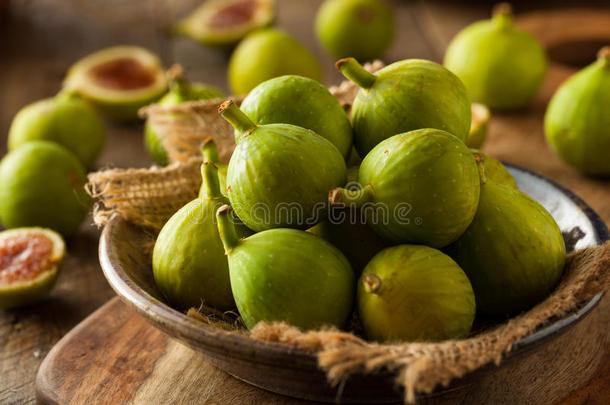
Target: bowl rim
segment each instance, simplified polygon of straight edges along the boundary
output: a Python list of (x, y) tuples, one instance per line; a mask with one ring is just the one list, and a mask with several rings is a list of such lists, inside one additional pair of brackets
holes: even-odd
[[(301, 368), (310, 367), (312, 363), (318, 365), (315, 351), (298, 348), (273, 342), (269, 342), (253, 339), (247, 336), (229, 332), (193, 319), (182, 312), (172, 308), (143, 290), (124, 272), (120, 266), (116, 266), (111, 258), (113, 250), (112, 237), (114, 231), (121, 222), (126, 221), (115, 214), (104, 228), (100, 238), (99, 251), (100, 264), (107, 281), (116, 293), (123, 301), (158, 327), (171, 335), (170, 328), (179, 331), (179, 336), (193, 342), (201, 342), (208, 350), (220, 353), (224, 356), (235, 358), (243, 356), (252, 357), (255, 350), (265, 350), (265, 358), (257, 357), (257, 361), (269, 364), (287, 355), (295, 356), (294, 366)], [(566, 330), (593, 310), (605, 293), (601, 292), (587, 300), (576, 310), (561, 317), (516, 341), (504, 356), (505, 359), (526, 350), (549, 337), (560, 333)], [(505, 163), (506, 166), (532, 175), (556, 188), (577, 204), (594, 226), (598, 246), (609, 239), (607, 226), (595, 211), (577, 195), (549, 178), (519, 166)]]

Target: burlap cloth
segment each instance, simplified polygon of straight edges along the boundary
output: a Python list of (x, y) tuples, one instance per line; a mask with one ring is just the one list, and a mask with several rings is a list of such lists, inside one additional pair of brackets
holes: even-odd
[[(484, 329), (465, 339), (433, 343), (413, 343), (379, 344), (367, 342), (354, 334), (331, 329), (304, 333), (293, 327), (280, 323), (270, 324), (260, 323), (249, 333), (252, 338), (317, 352), (319, 366), (325, 371), (331, 384), (338, 384), (354, 373), (371, 373), (381, 369), (395, 371), (397, 383), (405, 389), (405, 402), (414, 402), (416, 392), (427, 393), (489, 363), (499, 363), (516, 341), (546, 324), (552, 319), (574, 310), (586, 300), (609, 287), (610, 242), (602, 246), (580, 250), (569, 255), (562, 281), (552, 295), (534, 308), (501, 324)], [(165, 168), (133, 169), (113, 169), (90, 174), (88, 190), (95, 199), (94, 221), (102, 227), (114, 214), (141, 226), (147, 232), (158, 232), (167, 219), (183, 205), (196, 197), (201, 182), (199, 148), (203, 139), (211, 135), (218, 144), (221, 161), (227, 161), (234, 147), (233, 130), (216, 112), (221, 99), (203, 102), (192, 102), (173, 107), (150, 106), (143, 111), (162, 138), (173, 164)], [(494, 133), (494, 125), (503, 125), (510, 117), (499, 118), (493, 125), (487, 151), (508, 160), (514, 155), (528, 162), (539, 161), (541, 150), (530, 151), (529, 159), (525, 158), (527, 150), (519, 149), (510, 152), (511, 143), (502, 142)], [(350, 83), (345, 82), (329, 90), (344, 106), (349, 107), (358, 89)], [(214, 324), (228, 330), (235, 329), (234, 323), (223, 324), (216, 314), (210, 314), (215, 318)], [(374, 70), (383, 65), (376, 61), (369, 69)], [(609, 195), (607, 187), (603, 193), (607, 205)], [(199, 317), (206, 321), (205, 310)]]

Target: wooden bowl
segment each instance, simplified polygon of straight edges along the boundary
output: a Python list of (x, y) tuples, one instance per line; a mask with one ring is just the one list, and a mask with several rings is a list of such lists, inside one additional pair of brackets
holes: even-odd
[[(190, 347), (205, 354), (211, 363), (230, 374), (253, 385), (275, 392), (295, 397), (334, 403), (339, 396), (342, 403), (365, 402), (383, 403), (400, 401), (403, 394), (394, 384), (394, 376), (388, 372), (350, 377), (339, 389), (328, 386), (324, 373), (318, 368), (315, 353), (253, 340), (238, 334), (230, 334), (191, 318), (165, 304), (155, 286), (152, 274), (151, 259), (141, 247), (150, 241), (142, 230), (130, 223), (115, 217), (109, 222), (102, 234), (99, 251), (102, 268), (109, 283), (122, 299), (155, 326)], [(536, 384), (548, 388), (555, 379), (563, 380), (561, 387), (550, 394), (543, 389), (539, 390), (550, 403), (553, 395), (566, 394), (578, 384), (584, 382), (586, 367), (598, 361), (598, 351), (590, 340), (599, 339), (589, 328), (593, 317), (589, 316), (601, 300), (601, 293), (567, 316), (553, 320), (549, 324), (517, 342), (500, 366), (490, 365), (453, 382), (449, 386), (423, 397), (425, 403), (443, 403), (461, 398), (470, 403), (479, 397), (488, 403), (506, 403), (507, 398), (520, 398), (507, 396), (507, 391), (528, 388), (527, 398), (531, 400)], [(567, 247), (571, 250), (599, 244), (608, 239), (607, 228), (594, 211), (577, 196), (547, 178), (518, 167), (507, 165), (517, 181), (520, 189), (540, 202), (553, 216), (567, 237)], [(579, 347), (577, 359), (565, 359), (573, 353), (570, 345)], [(498, 390), (492, 381), (501, 381), (504, 390)]]

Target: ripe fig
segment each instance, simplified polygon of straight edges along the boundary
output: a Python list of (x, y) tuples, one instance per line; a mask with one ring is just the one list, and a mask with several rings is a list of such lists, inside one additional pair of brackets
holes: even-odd
[(468, 91), (473, 101), (485, 104), (493, 109), (513, 109), (525, 106), (533, 97), (541, 85), (545, 76), (547, 61), (543, 48), (533, 36), (514, 25), (511, 7), (506, 3), (502, 3), (495, 7), (493, 19), (473, 23), (458, 33), (448, 46), (444, 59), (444, 65), (461, 79)]
[(221, 46), (229, 46), (238, 42), (254, 30), (268, 26), (273, 22), (275, 15), (275, 0), (206, 0), (189, 15), (177, 24), (176, 31), (206, 45)]
[(468, 147), (478, 149), (482, 146), (486, 139), (488, 128), (488, 123), (490, 119), (490, 111), (485, 105), (477, 103), (472, 103), (471, 110), (471, 127), (465, 142)]
[(102, 122), (89, 104), (76, 96), (65, 93), (61, 93), (54, 97), (38, 101), (21, 109), (14, 118), (9, 131), (8, 142), (9, 152), (32, 140), (43, 140), (52, 141), (60, 144), (68, 149), (77, 156), (86, 168), (92, 168), (103, 149), (105, 138), (105, 130)]
[(151, 103), (159, 98), (166, 90), (167, 85), (165, 72), (157, 56), (143, 48), (135, 46), (117, 46), (100, 50), (89, 55), (80, 60), (70, 68), (64, 81), (64, 87), (67, 91), (75, 93), (89, 101), (101, 111), (106, 117), (117, 120), (136, 120), (138, 108)]
[[(243, 101), (240, 108), (251, 120), (257, 124), (286, 123), (312, 130), (334, 144), (346, 160), (352, 148), (352, 130), (346, 113), (339, 103), (323, 85), (316, 81), (305, 77), (294, 75), (286, 75), (265, 81), (253, 89)], [(236, 131), (236, 138), (242, 135)]]
[(320, 6), (316, 18), (315, 26), (317, 38), (330, 54), (337, 58), (352, 57), (362, 61), (374, 59), (380, 57), (390, 44), (394, 36), (395, 26), (392, 11), (384, 1), (380, 0), (327, 0)]
[(475, 149), (471, 149), (476, 161), (482, 164), (486, 178), (496, 183), (508, 186), (515, 189), (518, 189), (515, 179), (501, 162), (485, 153)]
[[(213, 163), (216, 168), (220, 192), (226, 198), (226, 183), (227, 165), (219, 163), (218, 153), (216, 145), (212, 137), (207, 137), (204, 141), (202, 147), (202, 154), (203, 162)], [(205, 181), (203, 181), (199, 193), (199, 197), (204, 197), (207, 193), (208, 186)]]
[(0, 232), (0, 308), (10, 308), (29, 304), (40, 299), (48, 293), (55, 284), (65, 253), (65, 245), (61, 236), (52, 230), (32, 227), (34, 228), (17, 228)]
[(380, 142), (396, 134), (423, 128), (436, 128), (449, 132), (464, 141), (470, 129), (471, 113), (471, 104), (465, 88), (456, 76), (443, 67), (431, 61), (412, 59), (396, 62), (374, 73), (367, 72), (353, 57), (337, 61), (337, 67), (346, 77), (354, 82), (360, 87), (352, 107), (352, 123), (354, 134), (354, 144), (359, 155), (364, 156)]
[(335, 146), (329, 141), (310, 130), (288, 124), (279, 124), (255, 125), (232, 101), (227, 101), (218, 109), (222, 116), (242, 134), (230, 160), (227, 175), (227, 194), (236, 213), (251, 230), (260, 231), (272, 228), (295, 228), (306, 229), (320, 221), (320, 216), (326, 213), (329, 190), (344, 184), (346, 177), (346, 166), (343, 157)]
[(435, 341), (465, 337), (470, 330), (475, 316), (475, 298), (472, 287), (465, 273), (450, 257), (435, 249), (426, 246), (412, 245), (401, 245), (385, 249), (376, 255), (366, 267), (358, 282), (357, 298), (359, 314), (366, 336), (377, 341)]
[(474, 289), (478, 312), (494, 316), (506, 316), (518, 313), (529, 308), (544, 298), (556, 285), (561, 275), (564, 266), (566, 250), (560, 229), (552, 217), (541, 205), (525, 194), (511, 187), (488, 181), (483, 177), (479, 206), (474, 219), (466, 231), (447, 251), (468, 275)]
[(59, 144), (48, 141), (31, 141), (6, 155), (0, 164), (0, 217), (5, 227), (10, 228), (37, 226), (50, 228), (66, 236), (71, 235), (79, 226), (89, 211), (91, 200), (84, 188), (86, 181), (85, 170), (79, 160), (69, 151)]
[(610, 114), (607, 107), (610, 103), (610, 46), (600, 50), (597, 61), (577, 73), (567, 80), (557, 91), (549, 104), (545, 117), (545, 130), (548, 141), (557, 154), (566, 162), (586, 174), (604, 176), (610, 176), (610, 160), (607, 155), (610, 148)]
[(268, 28), (251, 34), (238, 45), (231, 56), (229, 63), (229, 83), (232, 90), (235, 94), (245, 94), (261, 83), (273, 77), (292, 74), (308, 77), (320, 82), (322, 74), (319, 63), (308, 49), (284, 32), (273, 28)]
[(231, 207), (223, 206), (217, 211), (219, 231), (228, 257), (231, 285), (236, 304), (246, 326), (250, 329), (260, 321), (282, 321), (305, 330), (328, 325), (343, 327), (352, 312), (353, 299), (355, 294), (355, 278), (348, 261), (339, 250), (324, 240), (304, 231), (292, 229), (270, 229), (240, 240), (230, 217)]
[[(223, 246), (217, 230), (216, 219), (216, 210), (229, 202), (220, 192), (217, 169), (212, 162), (204, 162), (202, 166), (203, 187), (200, 196), (186, 205), (174, 214), (163, 227), (156, 241), (153, 252), (153, 272), (155, 281), (159, 289), (171, 304), (179, 309), (196, 308), (203, 304), (221, 310), (229, 310), (235, 306), (231, 290), (228, 265)], [(251, 234), (244, 226), (237, 226), (235, 232), (241, 237)]]
[[(200, 83), (191, 83), (180, 75), (171, 82), (169, 92), (164, 95), (158, 102), (159, 105), (166, 106), (176, 105), (185, 102), (199, 100), (205, 100), (226, 97), (223, 93), (216, 89), (207, 85)], [(145, 126), (145, 133), (144, 140), (145, 146), (149, 154), (155, 163), (164, 166), (169, 163), (167, 152), (158, 133), (153, 129), (151, 125), (147, 122)]]
[(360, 190), (335, 189), (330, 192), (331, 205), (344, 205), (358, 207), (364, 211), (367, 222), (380, 236), (393, 242), (424, 244), (438, 248), (445, 246), (456, 240), (467, 228), (475, 215), (479, 197), (479, 177), (477, 165), (472, 154), (461, 140), (447, 132), (435, 129), (422, 129), (393, 136), (381, 142), (365, 157), (360, 167), (358, 179), (362, 186)]

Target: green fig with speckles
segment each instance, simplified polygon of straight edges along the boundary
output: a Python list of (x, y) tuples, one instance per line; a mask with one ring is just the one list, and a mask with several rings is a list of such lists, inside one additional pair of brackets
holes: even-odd
[(365, 268), (358, 282), (357, 298), (359, 314), (366, 336), (377, 341), (437, 341), (465, 337), (471, 329), (475, 315), (475, 298), (472, 287), (465, 273), (451, 258), (440, 251), (426, 246), (412, 245), (401, 245), (385, 249), (377, 254)]
[(505, 185), (515, 189), (518, 189), (515, 179), (502, 163), (496, 159), (481, 151), (475, 149), (471, 149), (475, 159), (483, 165), (487, 179), (499, 184)]
[(306, 229), (314, 225), (324, 218), (328, 207), (328, 191), (346, 183), (346, 166), (342, 155), (332, 143), (321, 136), (310, 130), (288, 124), (278, 124), (256, 125), (230, 100), (219, 107), (220, 114), (242, 134), (230, 159), (227, 175), (227, 193), (233, 208), (241, 220), (252, 230), (259, 231), (274, 228), (293, 228)]
[(444, 130), (464, 141), (467, 137), (471, 122), (471, 104), (465, 87), (455, 75), (440, 65), (427, 60), (409, 59), (396, 62), (374, 73), (367, 72), (354, 58), (346, 58), (338, 61), (336, 65), (341, 73), (360, 87), (352, 106), (352, 123), (354, 135), (354, 144), (359, 155), (363, 157), (381, 141), (397, 134), (423, 128), (434, 128)]
[(352, 308), (355, 292), (355, 277), (348, 261), (338, 249), (322, 239), (310, 233), (294, 229), (272, 229), (257, 233), (244, 239), (240, 239), (230, 218), (231, 208), (225, 205), (218, 210), (218, 227), (228, 259), (232, 292), (240, 314), (246, 326), (251, 329), (260, 321), (272, 322), (281, 321), (305, 330), (328, 326), (343, 327), (352, 313)]
[(376, 146), (364, 159), (359, 169), (358, 180), (362, 187), (356, 190), (340, 188), (332, 190), (329, 197), (331, 204), (358, 207), (365, 213), (366, 221), (380, 236), (394, 242), (424, 244), (438, 248), (445, 246), (453, 242), (466, 230), (475, 214), (479, 197), (479, 174), (476, 162), (471, 152), (460, 139), (444, 131), (433, 129), (420, 129), (388, 138)]
[[(325, 87), (316, 81), (305, 77), (294, 75), (286, 75), (265, 81), (252, 90), (241, 104), (240, 108), (254, 123), (261, 125), (275, 123), (282, 123), (296, 125), (313, 131), (332, 142), (347, 160), (352, 148), (352, 129), (346, 113), (339, 103)], [(240, 137), (242, 133), (236, 132), (236, 138)]]

